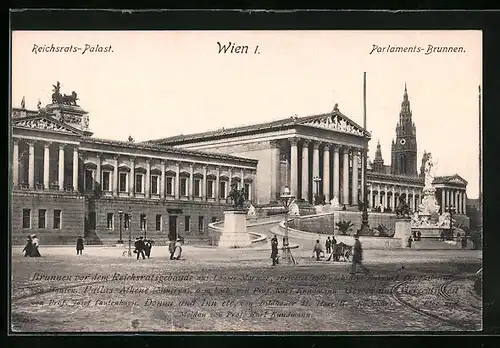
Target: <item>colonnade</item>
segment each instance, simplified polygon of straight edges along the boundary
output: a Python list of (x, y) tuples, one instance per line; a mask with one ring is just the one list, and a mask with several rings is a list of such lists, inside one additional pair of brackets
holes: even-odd
[(465, 190), (461, 189), (449, 188), (440, 188), (441, 194), (441, 205), (444, 211), (447, 211), (450, 207), (454, 208), (457, 214), (466, 214), (466, 201), (467, 199)]
[(420, 187), (416, 187), (401, 185), (396, 185), (372, 182), (371, 182), (368, 188), (368, 208), (376, 208), (382, 206), (385, 210), (388, 206), (393, 210), (397, 207), (399, 200), (399, 196), (404, 194), (405, 198), (405, 202), (409, 205), (411, 210), (416, 211), (419, 205), (422, 201), (422, 190)]

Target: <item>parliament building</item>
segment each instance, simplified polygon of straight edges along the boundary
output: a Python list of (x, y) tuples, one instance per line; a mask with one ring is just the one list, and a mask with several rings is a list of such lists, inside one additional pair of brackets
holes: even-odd
[[(231, 185), (246, 189), (248, 204), (262, 207), (275, 205), (287, 185), (302, 204), (313, 204), (318, 196), (327, 204), (335, 197), (347, 209), (356, 211), (364, 195), (364, 178), (366, 174), (369, 209), (393, 210), (401, 194), (415, 211), (420, 202), (424, 179), (417, 166), (417, 137), (406, 86), (392, 149), (391, 166), (385, 166), (378, 143), (375, 158), (367, 163), (368, 171), (364, 172), (363, 158), (372, 135), (342, 113), (337, 105), (328, 113), (303, 117), (291, 117), (266, 123), (139, 142), (95, 138), (89, 128), (89, 113), (76, 104), (76, 94), (64, 99), (56, 85), (51, 104), (28, 111), (22, 102), (21, 107), (12, 109), (12, 146), (11, 153), (12, 210), (11, 227), (13, 244), (23, 243), (27, 235), (35, 233), (46, 244), (73, 243), (78, 235), (84, 236), (88, 242), (114, 244), (120, 239), (127, 240), (130, 232), (135, 236), (144, 234), (162, 242), (182, 236), (188, 242), (208, 240), (208, 223), (223, 219), (223, 212), (231, 207), (227, 198)], [(467, 182), (457, 174), (434, 179), (439, 204), (454, 208), (457, 214), (465, 216)]]

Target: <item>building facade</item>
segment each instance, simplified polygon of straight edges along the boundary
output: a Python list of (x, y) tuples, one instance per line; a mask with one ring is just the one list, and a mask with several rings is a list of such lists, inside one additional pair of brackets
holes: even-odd
[(151, 236), (160, 242), (182, 236), (188, 241), (208, 238), (208, 223), (223, 218), (223, 212), (230, 207), (227, 198), (231, 184), (246, 188), (250, 203), (254, 199), (257, 161), (233, 156), (128, 142), (94, 138), (88, 130), (88, 114), (78, 106), (54, 103), (36, 111), (19, 108), (13, 109), (12, 152), (12, 238), (15, 243), (24, 242), (26, 236), (35, 233), (46, 243), (73, 243), (79, 234), (96, 243), (116, 243), (119, 239), (128, 240), (129, 234)]

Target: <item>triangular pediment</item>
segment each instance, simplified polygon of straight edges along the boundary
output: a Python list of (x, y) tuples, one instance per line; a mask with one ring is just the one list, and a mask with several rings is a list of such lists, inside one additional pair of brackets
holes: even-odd
[(447, 182), (450, 183), (455, 184), (466, 185), (467, 183), (464, 179), (459, 176), (454, 176)]
[(77, 129), (73, 127), (60, 122), (49, 116), (37, 116), (33, 117), (29, 117), (18, 119), (13, 120), (13, 127), (16, 128), (30, 129), (42, 131), (55, 132), (64, 134), (81, 136), (82, 132)]
[(367, 132), (360, 126), (338, 111), (334, 111), (333, 113), (327, 114), (308, 117), (308, 118), (299, 123), (307, 126), (311, 126), (344, 133), (350, 134), (358, 136), (369, 136), (369, 133)]
[(435, 178), (434, 183), (439, 184), (439, 183), (448, 184), (452, 184), (465, 186), (469, 183), (467, 181), (457, 174), (451, 176), (437, 177)]

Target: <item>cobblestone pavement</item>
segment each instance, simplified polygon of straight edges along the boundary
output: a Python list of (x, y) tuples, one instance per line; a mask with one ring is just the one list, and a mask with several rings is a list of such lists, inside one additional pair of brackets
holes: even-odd
[(153, 247), (152, 259), (140, 260), (121, 255), (126, 249), (111, 247), (87, 247), (82, 256), (77, 256), (74, 247), (41, 247), (42, 258), (23, 258), (20, 248), (13, 248), (11, 326), (14, 332), (73, 331), (355, 331), (371, 331), (414, 330), (418, 331), (481, 330), (481, 299), (471, 292), (474, 274), (481, 265), (481, 253), (477, 251), (445, 250), (422, 251), (406, 250), (368, 250), (365, 254), (366, 263), (370, 270), (370, 275), (349, 275), (350, 263), (314, 261), (310, 250), (303, 248), (293, 251), (299, 265), (280, 264), (275, 267), (270, 265), (270, 251), (267, 245), (246, 249), (219, 249), (206, 246), (188, 246), (184, 247), (183, 258), (177, 261), (169, 260), (167, 247)]

